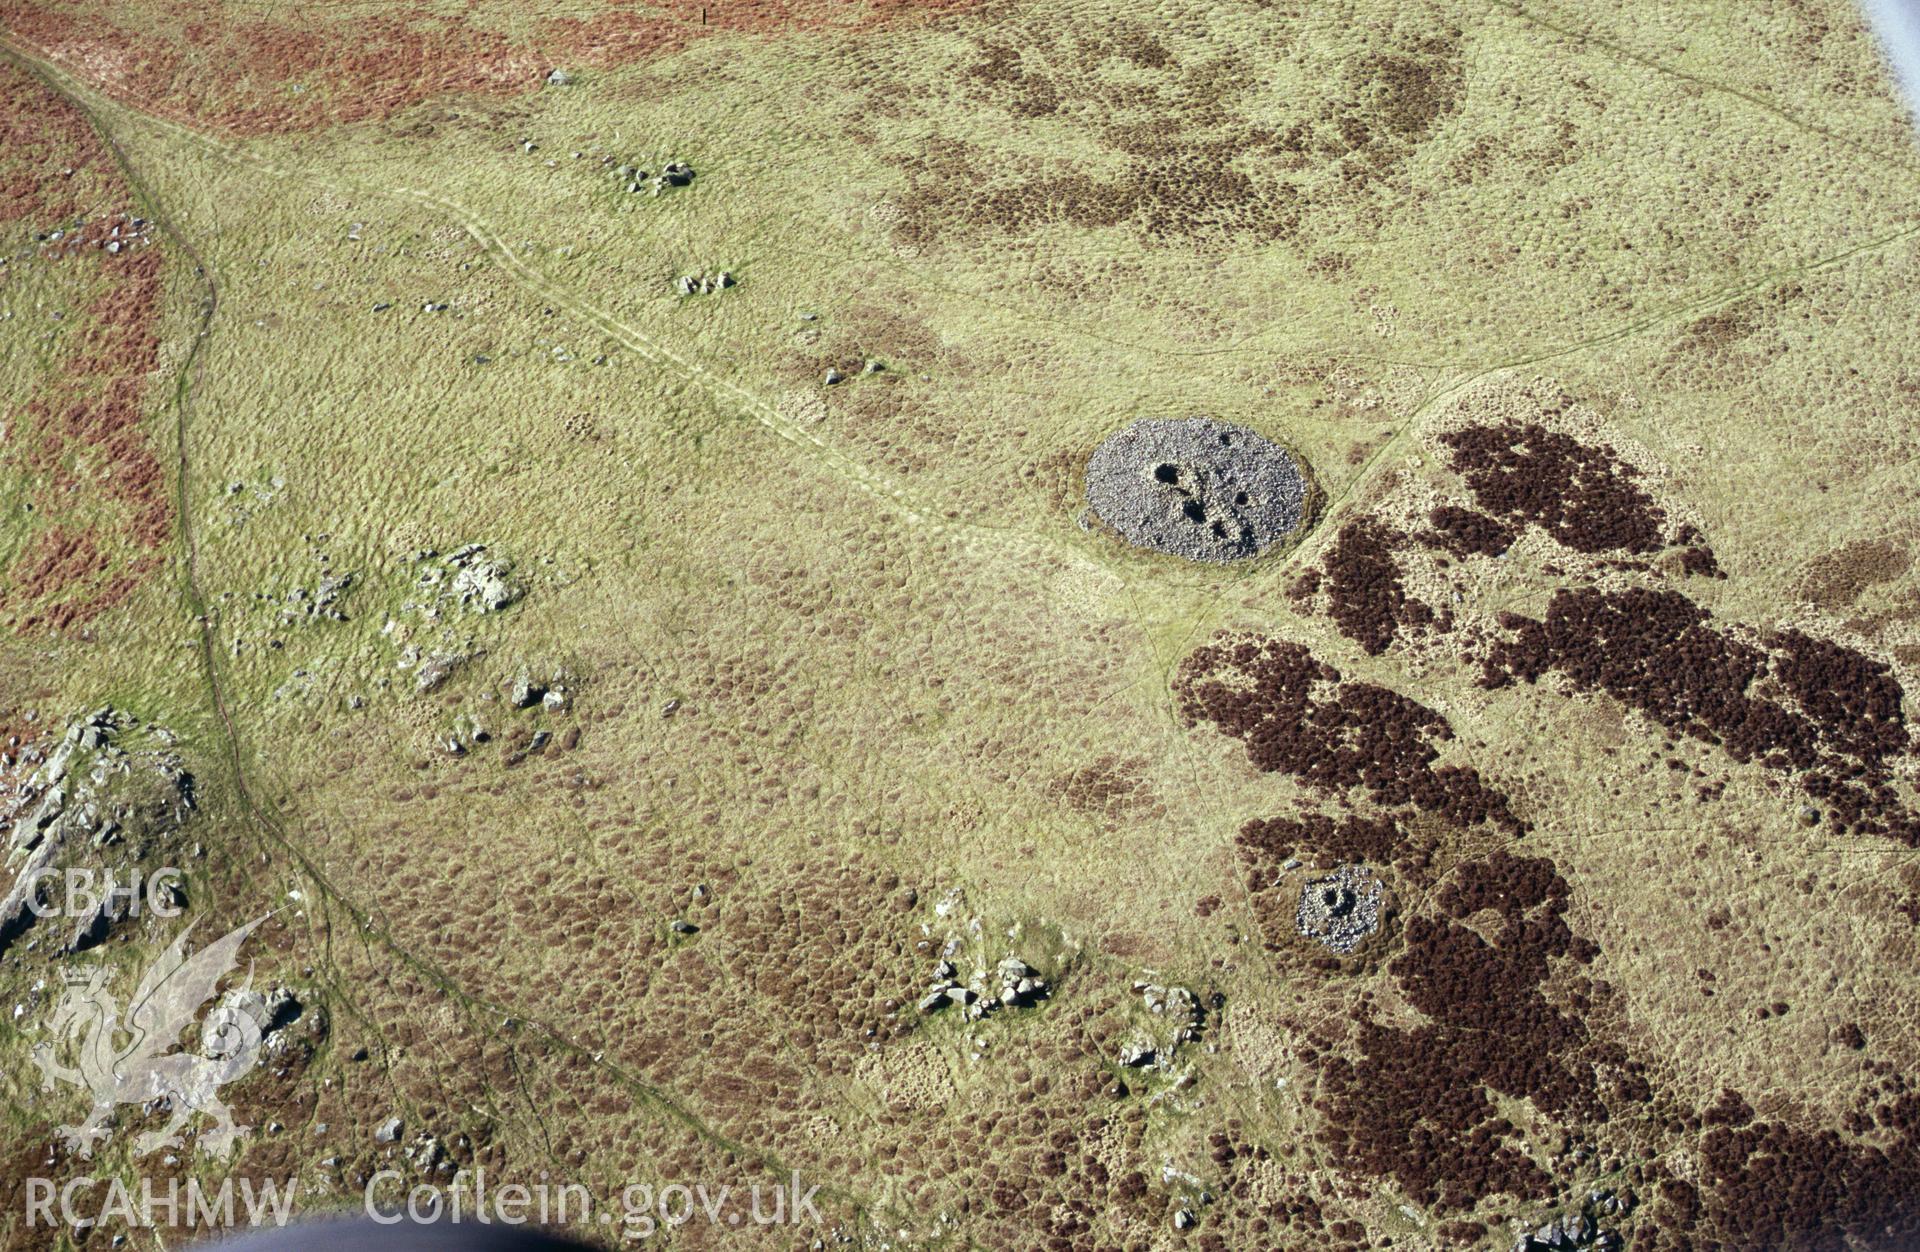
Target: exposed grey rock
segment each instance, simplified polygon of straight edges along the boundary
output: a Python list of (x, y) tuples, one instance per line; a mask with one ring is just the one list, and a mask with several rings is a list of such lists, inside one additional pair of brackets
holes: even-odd
[(521, 591), (509, 578), (511, 567), (507, 561), (486, 556), (484, 547), (472, 544), (448, 559), (457, 569), (450, 591), (465, 607), (478, 612), (489, 612), (503, 609), (519, 598)]
[(515, 678), (509, 688), (508, 694), (509, 702), (516, 708), (528, 708), (542, 701), (547, 689), (524, 674)]
[(1130, 544), (1198, 561), (1227, 562), (1256, 556), (1295, 530), (1302, 518), (1307, 492), (1306, 478), (1290, 453), (1250, 428), (1203, 417), (1139, 420), (1100, 444), (1087, 466), (1087, 499), (1095, 514)]
[(562, 68), (554, 68), (547, 75), (545, 81), (549, 86), (563, 86), (570, 85), (573, 81), (572, 75)]
[(1136, 1040), (1122, 1047), (1119, 1058), (1122, 1065), (1135, 1068), (1145, 1067), (1153, 1062), (1157, 1055), (1155, 1047), (1151, 1043)]
[(825, 372), (824, 379), (825, 384), (829, 386), (836, 385), (843, 380), (844, 376), (835, 368), (830, 368)]
[[(137, 845), (172, 832), (185, 822), (195, 805), (195, 779), (172, 749), (176, 739), (167, 729), (143, 723), (110, 707), (103, 707), (72, 721), (35, 770), (11, 795), (0, 796), (0, 830), (8, 830), (7, 861), (12, 870), (11, 885), (0, 903), (0, 950), (34, 923), (33, 902), (46, 898), (41, 872), (51, 867), (62, 849), (84, 841), (98, 848), (125, 842)], [(98, 942), (117, 916), (82, 918), (68, 943), (80, 949)]]
[(1296, 913), (1298, 933), (1316, 940), (1335, 953), (1350, 953), (1366, 936), (1378, 929), (1380, 904), (1384, 893), (1383, 884), (1364, 866), (1341, 866), (1327, 876), (1311, 880), (1303, 886)]
[(306, 1012), (306, 1008), (291, 989), (284, 987), (274, 987), (267, 992), (263, 1001), (265, 1015), (263, 1031), (269, 1034), (282, 1030), (300, 1020)]
[(375, 1130), (374, 1135), (375, 1142), (383, 1144), (390, 1144), (398, 1141), (404, 1132), (404, 1120), (398, 1116), (394, 1116), (385, 1121)]
[(416, 689), (421, 693), (432, 692), (444, 685), (465, 658), (456, 654), (435, 653), (423, 661), (416, 672)]
[(103, 893), (103, 897), (87, 915), (80, 919), (73, 934), (63, 951), (66, 955), (76, 954), (90, 949), (106, 939), (112, 926), (127, 916), (130, 907), (125, 897), (118, 893)]
[(1025, 1007), (1048, 995), (1049, 988), (1045, 979), (1033, 968), (1017, 956), (1008, 956), (998, 963), (996, 974), (999, 984), (998, 1003), (1011, 1007)]
[(1617, 1211), (1620, 1203), (1608, 1192), (1594, 1192), (1589, 1198), (1587, 1206), (1577, 1211), (1561, 1215), (1516, 1238), (1513, 1252), (1616, 1252), (1624, 1246), (1624, 1241), (1617, 1231), (1601, 1228), (1590, 1210)]
[(1186, 988), (1177, 986), (1165, 987), (1152, 984), (1136, 984), (1145, 1005), (1150, 1012), (1184, 1025), (1196, 1024), (1200, 1015), (1198, 1003), (1192, 992)]

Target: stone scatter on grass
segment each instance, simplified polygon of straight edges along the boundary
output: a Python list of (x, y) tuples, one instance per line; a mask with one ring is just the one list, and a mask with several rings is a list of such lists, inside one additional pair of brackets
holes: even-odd
[(722, 270), (715, 273), (694, 275), (695, 274), (682, 275), (676, 281), (676, 289), (679, 294), (684, 296), (709, 294), (732, 287), (736, 281), (731, 272)]
[(1290, 453), (1250, 428), (1204, 417), (1139, 420), (1106, 440), (1095, 451), (1087, 465), (1087, 499), (1095, 514), (1130, 544), (1196, 561), (1223, 563), (1256, 556), (1295, 531), (1302, 519), (1307, 492), (1305, 476)]
[(506, 607), (519, 598), (521, 590), (508, 579), (512, 567), (505, 560), (488, 555), (485, 545), (469, 544), (449, 555), (448, 564), (455, 569), (450, 592), (461, 603), (474, 612), (492, 612)]

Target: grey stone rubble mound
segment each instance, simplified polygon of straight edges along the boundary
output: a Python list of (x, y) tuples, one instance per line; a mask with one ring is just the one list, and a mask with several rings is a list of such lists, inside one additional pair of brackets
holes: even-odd
[(1100, 444), (1087, 464), (1087, 498), (1094, 514), (1133, 545), (1193, 560), (1222, 563), (1254, 557), (1295, 530), (1301, 521), (1307, 492), (1306, 478), (1290, 453), (1250, 428), (1204, 417), (1139, 420)]
[(1171, 1026), (1176, 1044), (1190, 1042), (1197, 1038), (1203, 1018), (1203, 1012), (1196, 997), (1189, 989), (1179, 986), (1164, 986), (1137, 979), (1133, 984), (1133, 990), (1142, 997), (1143, 1004), (1151, 1014), (1167, 1019)]
[[(344, 622), (350, 618), (339, 606), (340, 599), (354, 585), (357, 576), (353, 571), (339, 574), (325, 573), (313, 588), (302, 586), (290, 589), (278, 598), (283, 606), (280, 611), (280, 622), (290, 625), (305, 621), (324, 620)], [(256, 598), (270, 601), (276, 599), (270, 593), (256, 593)]]
[(1170, 1069), (1181, 1047), (1198, 1039), (1205, 1013), (1193, 991), (1181, 986), (1156, 984), (1145, 979), (1135, 979), (1131, 990), (1137, 994), (1148, 1012), (1166, 1023), (1151, 1030), (1138, 1029), (1122, 1043), (1118, 1056), (1119, 1063), (1127, 1068), (1144, 1069), (1150, 1067)]
[(468, 658), (460, 653), (435, 652), (426, 656), (420, 663), (415, 673), (416, 690), (423, 694), (438, 690)]
[(1300, 934), (1316, 940), (1333, 952), (1344, 954), (1353, 951), (1361, 941), (1377, 929), (1384, 888), (1379, 879), (1365, 865), (1340, 866), (1330, 874), (1307, 882), (1301, 892), (1296, 915), (1296, 925)]

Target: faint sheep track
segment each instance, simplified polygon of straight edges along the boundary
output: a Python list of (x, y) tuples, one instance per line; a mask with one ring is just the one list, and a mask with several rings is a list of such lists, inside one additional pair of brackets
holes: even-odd
[[(808, 431), (788, 421), (762, 399), (580, 299), (524, 261), (478, 217), (446, 198), (412, 188), (389, 188), (386, 193), (405, 195), (450, 215), (520, 283), (547, 300), (565, 306), (652, 363), (677, 368), (744, 406), (760, 423), (790, 443), (814, 455), (862, 489), (894, 504), (914, 523), (989, 536), (997, 543), (1057, 545), (1053, 538), (954, 521)], [(1555, 349), (1486, 366), (1435, 391), (1415, 409), (1397, 433), (1327, 507), (1325, 522), (1390, 465), (1398, 448), (1448, 399), (1485, 378), (1627, 338), (1672, 320), (1729, 304), (1791, 276), (1828, 268), (1920, 233), (1920, 225), (1885, 233), (1848, 250), (1773, 271)], [(327, 901), (346, 913), (355, 931), (377, 941), (467, 1009), (498, 1016), (511, 1008), (470, 995), (437, 969), (405, 949), (370, 914), (339, 891), (246, 790), (240, 737), (225, 703), (212, 651), (210, 625), (202, 618), (201, 649), (209, 690), (227, 736), (230, 761), (242, 805), (255, 827), (299, 864)], [(590, 1052), (531, 1014), (512, 1013), (585, 1064), (606, 1070), (649, 1105), (724, 1150), (780, 1167), (776, 1160), (723, 1138), (668, 1094)], [(177, 386), (182, 531), (186, 535), (189, 603), (202, 608), (194, 567), (197, 561), (187, 508), (186, 416), (199, 363), (197, 346), (208, 332), (217, 299), (211, 274), (198, 267), (210, 290), (201, 328)], [(124, 110), (133, 107), (106, 97), (33, 50), (0, 36), (0, 45), (93, 118), (97, 109)], [(142, 110), (141, 118), (229, 160), (281, 177), (327, 183), (310, 172), (282, 168), (166, 118)], [(1827, 133), (1733, 89), (1702, 84), (1734, 93), (1802, 128)], [(155, 215), (190, 259), (198, 260), (155, 205)], [(1289, 563), (1305, 558), (1317, 545), (1309, 541), (1284, 556)], [(873, 1207), (840, 1189), (838, 1197), (869, 1213)], [(1499, 5), (1528, 20), (1540, 20), (1517, 5)], [(1617, 50), (1664, 72), (1674, 72), (1621, 49)], [(125, 154), (110, 137), (107, 141), (124, 166)]]
[[(545, 301), (565, 308), (657, 367), (679, 370), (723, 399), (731, 400), (769, 431), (808, 454), (859, 489), (899, 509), (908, 522), (947, 532), (962, 547), (1018, 548), (1087, 560), (1060, 536), (951, 518), (937, 505), (784, 416), (770, 402), (596, 306), (522, 259), (482, 218), (455, 201), (426, 190), (403, 186), (371, 186), (349, 179), (283, 166), (142, 106), (111, 97), (35, 48), (0, 34), (0, 45), (60, 84), (76, 101), (85, 96), (99, 109), (136, 113), (141, 120), (198, 146), (229, 163), (330, 188), (345, 185), (371, 195), (398, 195), (431, 207), (453, 219), (510, 277)], [(1883, 233), (1850, 249), (1795, 265), (1769, 270), (1746, 282), (1724, 285), (1703, 296), (1674, 303), (1600, 333), (1544, 351), (1479, 367), (1430, 394), (1339, 494), (1327, 502), (1315, 535), (1276, 559), (1279, 566), (1296, 564), (1317, 553), (1337, 528), (1330, 525), (1338, 511), (1399, 458), (1410, 434), (1423, 425), (1443, 402), (1484, 379), (1632, 337), (1671, 321), (1694, 317), (1734, 303), (1787, 278), (1824, 269), (1920, 233), (1920, 224)], [(1792, 125), (1887, 161), (1892, 159), (1804, 121), (1748, 93), (1674, 70), (1595, 36), (1551, 23), (1511, 0), (1493, 0), (1497, 8), (1572, 38), (1589, 41), (1661, 73), (1671, 74), (1742, 99)]]
[[(584, 300), (522, 259), (485, 221), (456, 202), (417, 188), (372, 188), (369, 194), (401, 194), (449, 215), (515, 280), (545, 300), (567, 308), (653, 364), (678, 369), (739, 404), (758, 422), (792, 445), (816, 457), (860, 489), (899, 508), (910, 522), (947, 531), (962, 546), (1022, 547), (1088, 560), (1056, 535), (950, 520), (940, 509), (783, 416), (764, 399)], [(1677, 320), (1696, 317), (1737, 302), (1792, 277), (1829, 268), (1920, 234), (1920, 223), (1884, 233), (1839, 252), (1762, 272), (1744, 282), (1725, 284), (1697, 298), (1673, 303), (1597, 334), (1547, 350), (1491, 363), (1466, 373), (1429, 394), (1353, 478), (1326, 505), (1316, 532), (1272, 563), (1283, 568), (1315, 558), (1337, 532), (1336, 519), (1405, 453), (1410, 436), (1429, 423), (1445, 402), (1487, 378), (1624, 340)], [(141, 109), (138, 116), (229, 161), (282, 177), (332, 186), (332, 181), (310, 171), (287, 169), (165, 117)], [(1823, 135), (1828, 133), (1744, 93), (1680, 73), (1590, 35), (1554, 26), (1518, 4), (1495, 0), (1495, 6), (1578, 39), (1591, 40), (1662, 73), (1675, 74), (1739, 97), (1797, 127)], [(34, 51), (2, 38), (0, 43), (64, 84), (75, 97), (86, 96), (112, 109), (131, 110), (136, 107), (111, 99)], [(1211, 627), (1228, 588), (1224, 588), (1196, 615), (1189, 646)], [(1828, 137), (1857, 148), (1840, 136)]]
[(910, 523), (948, 531), (964, 544), (1059, 549), (1062, 541), (1053, 535), (956, 520), (903, 485), (851, 457), (821, 437), (781, 414), (774, 404), (709, 369), (700, 362), (597, 307), (525, 261), (484, 219), (449, 198), (413, 186), (372, 186), (353, 179), (284, 166), (143, 107), (113, 98), (36, 50), (0, 36), (0, 44), (54, 80), (73, 98), (89, 100), (94, 111), (134, 112), (147, 124), (191, 142), (224, 161), (286, 180), (300, 180), (331, 189), (345, 186), (371, 196), (400, 196), (419, 202), (454, 220), (513, 280), (545, 302), (564, 308), (657, 367), (675, 370), (695, 379), (722, 400), (731, 401), (774, 434), (808, 454), (859, 489), (895, 507)]
[(1920, 174), (1920, 156), (1913, 152), (1892, 153), (1877, 149), (1829, 128), (1807, 120), (1753, 92), (1669, 65), (1603, 34), (1546, 16), (1518, 0), (1491, 0), (1491, 7), (1541, 28), (1603, 50), (1623, 60), (1710, 91), (1726, 95), (1767, 113), (1802, 131), (1851, 149), (1882, 165), (1903, 168), (1911, 173)]
[[(338, 888), (281, 826), (277, 817), (256, 799), (246, 777), (244, 745), (220, 681), (209, 613), (199, 581), (199, 556), (191, 509), (188, 421), (193, 394), (204, 364), (200, 350), (210, 333), (220, 300), (214, 278), (161, 204), (135, 172), (126, 153), (64, 75), (0, 37), (0, 51), (27, 69), (86, 116), (118, 163), (133, 193), (206, 286), (191, 346), (177, 376), (171, 401), (175, 412), (179, 520), (186, 567), (182, 591), (198, 628), (197, 647), (210, 700), (225, 739), (227, 761), (237, 801), (248, 825), (291, 860), (316, 888), (323, 907), (325, 950), (315, 967), (329, 970), (328, 990), (365, 1019), (333, 956), (334, 933), (333, 910), (341, 911), (355, 936), (378, 943), (467, 1012), (492, 1019), (515, 1017), (534, 1034), (582, 1064), (609, 1074), (657, 1116), (676, 1122), (724, 1153), (784, 1174), (790, 1167), (778, 1157), (725, 1137), (672, 1095), (561, 1032), (538, 1015), (470, 993), (433, 964), (405, 948), (373, 914)], [(863, 1214), (888, 1216), (875, 1204), (839, 1185), (823, 1182), (819, 1191)]]

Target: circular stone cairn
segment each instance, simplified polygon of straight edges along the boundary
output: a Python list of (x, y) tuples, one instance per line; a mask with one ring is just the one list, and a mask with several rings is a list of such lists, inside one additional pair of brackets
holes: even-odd
[(1299, 933), (1340, 954), (1350, 953), (1364, 938), (1378, 928), (1383, 884), (1364, 866), (1341, 866), (1328, 876), (1311, 880), (1304, 885), (1298, 902), (1296, 923)]
[(1087, 466), (1087, 498), (1095, 514), (1133, 545), (1193, 560), (1222, 563), (1254, 557), (1291, 532), (1300, 522), (1306, 490), (1303, 473), (1288, 451), (1247, 427), (1203, 417), (1139, 420), (1106, 440), (1094, 452)]

